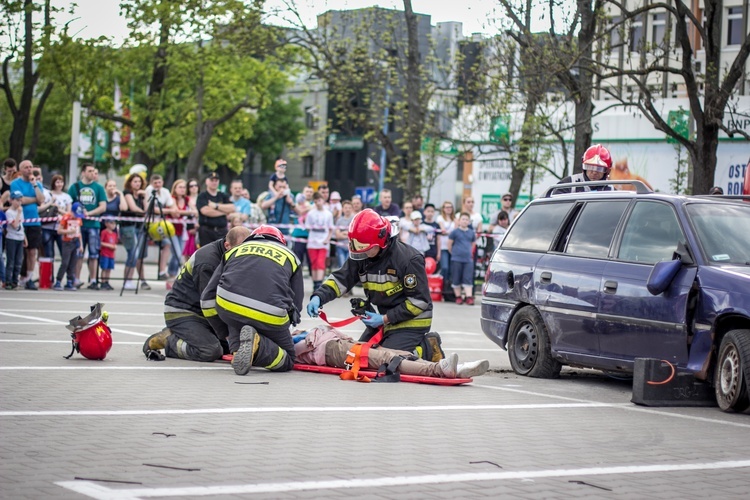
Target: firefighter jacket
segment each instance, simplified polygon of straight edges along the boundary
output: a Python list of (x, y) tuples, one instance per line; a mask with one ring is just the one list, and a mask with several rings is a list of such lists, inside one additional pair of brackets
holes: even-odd
[(222, 238), (198, 249), (182, 267), (171, 289), (166, 296), (164, 312), (167, 320), (183, 316), (188, 312), (199, 316), (203, 315), (200, 303), (201, 295), (207, 286), (215, 270), (221, 262), (225, 250), (224, 243), (226, 239)]
[(260, 238), (253, 238), (226, 252), (221, 265), (217, 268), (201, 298), (201, 305), (204, 314), (209, 320), (216, 319), (218, 307), (241, 318), (250, 318), (275, 330), (289, 327), (290, 323), (297, 324), (304, 297), (302, 267), (296, 255), (281, 243)]
[(386, 248), (373, 259), (356, 260), (348, 259), (342, 268), (332, 273), (312, 295), (319, 297), (322, 305), (342, 295), (352, 288), (357, 282), (361, 282), (369, 302), (378, 308), (378, 312), (388, 316), (388, 323), (383, 330), (387, 332), (403, 329), (422, 329), (426, 332), (430, 330), (433, 308), (425, 268), (424, 256), (412, 247), (393, 237)]

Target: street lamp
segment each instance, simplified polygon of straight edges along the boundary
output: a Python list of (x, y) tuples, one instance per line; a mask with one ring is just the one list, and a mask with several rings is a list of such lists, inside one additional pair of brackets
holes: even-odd
[(388, 67), (386, 80), (384, 113), (383, 132), (384, 137), (380, 157), (380, 171), (378, 187), (378, 197), (384, 188), (384, 183), (386, 172), (386, 152), (385, 143), (388, 133), (389, 111), (390, 76), (390, 67)]

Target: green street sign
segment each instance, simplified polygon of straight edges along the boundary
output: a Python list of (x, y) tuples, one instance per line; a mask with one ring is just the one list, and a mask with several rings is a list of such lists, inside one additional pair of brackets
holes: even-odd
[(496, 143), (505, 143), (509, 142), (510, 134), (509, 128), (510, 126), (510, 115), (504, 115), (500, 116), (494, 117), (491, 120), (489, 135), (489, 141)]
[(501, 195), (491, 194), (483, 194), (481, 201), (481, 207), (480, 212), (482, 216), (484, 224), (487, 224), (491, 222), (491, 217), (501, 210)]
[(334, 134), (329, 134), (328, 139), (328, 145), (331, 150), (361, 150), (364, 146), (364, 139), (360, 136), (353, 136)]
[[(681, 136), (687, 140), (689, 137), (689, 119), (690, 119), (688, 111), (684, 110), (675, 110), (670, 112), (669, 110), (667, 122), (670, 127)], [(676, 143), (677, 141), (670, 136), (667, 136), (667, 143)]]

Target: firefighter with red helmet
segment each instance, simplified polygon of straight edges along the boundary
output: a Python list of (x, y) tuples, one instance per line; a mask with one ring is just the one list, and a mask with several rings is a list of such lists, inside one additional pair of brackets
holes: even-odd
[(218, 323), (211, 324), (204, 315), (200, 303), (201, 295), (209, 283), (216, 268), (221, 264), (224, 253), (241, 244), (251, 234), (249, 229), (240, 226), (231, 229), (225, 237), (207, 244), (198, 249), (182, 267), (171, 289), (165, 297), (164, 312), (166, 328), (148, 337), (143, 346), (143, 351), (148, 359), (164, 360), (164, 356), (157, 352), (163, 349), (167, 357), (206, 362), (211, 362), (223, 357), (227, 334), (226, 326)]
[[(573, 183), (595, 181), (602, 181), (607, 179), (612, 167), (612, 159), (609, 150), (600, 144), (596, 144), (588, 148), (585, 152), (582, 159), (582, 172), (562, 179), (559, 184)], [(596, 191), (611, 191), (613, 186), (607, 185), (599, 186), (583, 186), (575, 188), (575, 192)], [(562, 189), (555, 191), (558, 193), (569, 193), (571, 189)]]
[(383, 347), (411, 352), (415, 350), (424, 357), (425, 351), (420, 352), (419, 346), (425, 347), (425, 335), (430, 331), (433, 306), (428, 285), (423, 254), (399, 240), (390, 221), (370, 209), (365, 209), (353, 218), (348, 229), (350, 257), (340, 269), (332, 273), (314, 293), (307, 307), (308, 314), (313, 317), (318, 316), (319, 308), (328, 302), (343, 295), (360, 282), (363, 286), (369, 305), (377, 307), (377, 312), (371, 307), (361, 318), (367, 328), (359, 341), (368, 341), (382, 325), (385, 335), (380, 343)]
[(287, 371), (293, 368), (294, 350), (290, 327), (299, 323), (299, 312), (302, 308), (304, 295), (302, 266), (294, 253), (287, 248), (285, 238), (277, 228), (269, 225), (262, 225), (253, 231), (245, 242), (227, 252), (201, 297), (201, 306), (204, 314), (212, 323), (218, 321), (227, 326), (229, 351), (234, 354), (232, 364), (236, 375), (246, 375), (252, 366), (262, 367), (272, 371)]

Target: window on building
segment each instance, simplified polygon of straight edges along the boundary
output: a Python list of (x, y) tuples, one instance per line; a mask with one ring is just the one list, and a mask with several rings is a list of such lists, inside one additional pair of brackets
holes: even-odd
[(666, 13), (657, 13), (652, 16), (652, 35), (651, 40), (652, 44), (659, 46), (663, 43), (666, 31)]
[(313, 177), (314, 171), (314, 158), (312, 155), (302, 156), (303, 173), (303, 177)]
[(621, 32), (622, 26), (621, 24), (622, 18), (621, 16), (616, 16), (611, 19), (610, 24), (610, 47), (613, 49), (619, 46), (622, 42)]
[(308, 129), (313, 130), (317, 128), (318, 111), (316, 106), (310, 106), (305, 108), (305, 124)]
[(642, 17), (638, 17), (633, 20), (630, 29), (630, 34), (629, 47), (632, 52), (639, 52), (642, 48), (644, 32), (644, 28), (643, 24)]
[(727, 24), (727, 45), (741, 45), (744, 39), (743, 28), (744, 25), (742, 13), (743, 9), (742, 7), (728, 7)]

